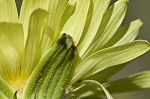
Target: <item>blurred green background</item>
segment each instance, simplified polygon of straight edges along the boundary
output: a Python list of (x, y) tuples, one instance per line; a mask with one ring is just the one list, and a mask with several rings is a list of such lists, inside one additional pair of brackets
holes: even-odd
[[(150, 43), (150, 0), (129, 0), (129, 3), (127, 13), (123, 23), (124, 24), (128, 23), (138, 18), (140, 18), (144, 23), (143, 27), (141, 29), (137, 38), (138, 39), (144, 39), (149, 41)], [(129, 75), (145, 70), (150, 70), (150, 64), (149, 66), (150, 60), (149, 61), (150, 55), (150, 50), (149, 52), (143, 55), (129, 63), (127, 67), (122, 70), (122, 71), (115, 75), (112, 79), (117, 79), (128, 76)], [(113, 95), (115, 99), (150, 99), (150, 88), (149, 90), (145, 90), (133, 92), (124, 93), (120, 94), (117, 94)], [(15, 0), (17, 1), (18, 9), (20, 8), (21, 4), (21, 0)], [(118, 0), (112, 0), (112, 3), (116, 1)], [(123, 85), (122, 87), (124, 87)]]

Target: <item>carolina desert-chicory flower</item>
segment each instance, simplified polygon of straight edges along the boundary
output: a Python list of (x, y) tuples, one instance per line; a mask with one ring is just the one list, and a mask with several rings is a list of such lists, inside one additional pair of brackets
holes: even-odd
[(135, 85), (134, 87), (126, 89), (129, 91), (141, 88), (149, 88), (150, 84), (148, 84), (149, 71), (136, 74), (120, 80), (109, 82), (108, 78), (123, 68), (126, 63), (150, 50), (150, 45), (147, 41), (141, 40), (133, 40), (135, 39), (142, 24), (142, 22), (138, 19), (126, 25), (120, 26), (123, 20), (127, 9), (128, 0), (119, 0), (109, 7), (110, 0), (23, 0), (20, 15), (18, 16), (16, 5), (14, 0), (0, 0), (0, 72), (0, 99), (7, 98), (36, 99), (34, 98), (45, 99), (78, 98), (90, 98), (88, 97), (100, 98), (104, 95), (103, 90), (108, 98), (113, 99), (106, 89), (113, 93), (120, 91), (127, 91), (124, 89), (117, 89), (117, 85)]

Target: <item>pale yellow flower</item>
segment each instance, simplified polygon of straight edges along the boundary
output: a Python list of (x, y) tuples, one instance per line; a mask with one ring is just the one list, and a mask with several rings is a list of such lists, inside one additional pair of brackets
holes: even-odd
[[(103, 95), (102, 91), (104, 91), (106, 95), (109, 99), (113, 97), (107, 92), (106, 88), (112, 92), (116, 92), (120, 89), (113, 90), (114, 86), (122, 84), (125, 82), (135, 83), (133, 84), (140, 87), (138, 88), (149, 88), (150, 86), (147, 82), (149, 81), (147, 76), (149, 72), (138, 74), (121, 80), (114, 82), (108, 82), (108, 78), (125, 66), (124, 64), (141, 55), (148, 51), (150, 49), (150, 45), (147, 41), (141, 40), (135, 40), (139, 30), (143, 23), (138, 19), (124, 26), (120, 26), (126, 14), (128, 0), (119, 0), (111, 6), (109, 6), (110, 0), (39, 0), (23, 0), (19, 17), (18, 15), (16, 5), (14, 0), (0, 0), (0, 98), (15, 98), (28, 99), (33, 98), (48, 99), (75, 98), (85, 98), (92, 97), (99, 98)], [(141, 74), (144, 79), (140, 79)], [(90, 87), (94, 85), (94, 90)], [(147, 84), (144, 87), (143, 84)], [(74, 55), (76, 56), (74, 60)], [(71, 70), (71, 74), (69, 74)]]

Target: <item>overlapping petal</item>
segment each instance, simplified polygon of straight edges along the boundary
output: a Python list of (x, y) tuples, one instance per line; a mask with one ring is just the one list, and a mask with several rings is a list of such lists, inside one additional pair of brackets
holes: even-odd
[[(14, 88), (15, 91), (19, 90), (23, 91), (25, 85), (32, 72), (37, 65), (40, 59), (51, 46), (55, 43), (62, 33), (69, 34), (74, 40), (74, 44), (72, 40), (70, 43), (77, 46), (78, 54), (77, 60), (74, 64), (74, 67), (69, 84), (71, 86), (76, 83), (83, 82), (87, 85), (95, 85), (94, 89), (101, 89), (106, 95), (108, 99), (113, 99), (112, 97), (106, 89), (107, 88), (112, 92), (122, 92), (128, 90), (132, 90), (142, 88), (150, 88), (149, 81), (149, 71), (141, 73), (119, 80), (103, 84), (105, 85), (104, 87), (101, 83), (107, 82), (108, 78), (113, 74), (124, 67), (126, 63), (150, 50), (150, 45), (148, 42), (140, 40), (138, 41), (133, 41), (137, 35), (142, 23), (139, 19), (132, 22), (124, 26), (120, 26), (123, 20), (127, 9), (128, 0), (119, 0), (108, 8), (110, 0), (24, 0), (22, 5), (21, 10), (19, 17), (18, 16), (16, 6), (14, 0), (1, 0), (0, 3), (0, 70), (0, 77), (3, 79), (0, 79), (0, 97), (13, 97), (13, 93), (9, 85)], [(89, 90), (89, 87), (85, 88), (85, 90), (78, 96), (83, 98), (84, 97), (91, 96), (92, 91)], [(130, 88), (116, 89), (118, 85), (128, 85), (132, 87)], [(99, 80), (96, 79), (101, 75), (103, 75)], [(6, 90), (5, 90), (1, 87), (6, 87)], [(57, 96), (60, 93), (56, 91)], [(97, 96), (101, 95), (101, 93), (98, 93)], [(65, 77), (61, 79), (65, 81)], [(8, 91), (8, 94), (3, 91)], [(35, 94), (33, 94), (34, 99), (35, 98)], [(38, 71), (37, 74), (41, 74)], [(47, 75), (45, 72), (45, 77)], [(37, 82), (39, 79), (37, 77)], [(33, 84), (31, 78), (31, 83)], [(43, 96), (43, 93), (40, 94)], [(56, 60), (58, 63), (60, 62)], [(44, 92), (43, 90), (40, 92)], [(91, 79), (93, 80), (86, 80)]]
[(15, 1), (16, 0), (1, 0), (0, 3), (0, 22), (18, 22), (18, 15), (16, 6)]
[(70, 0), (69, 3), (73, 5), (74, 3), (78, 3), (76, 5), (76, 9), (74, 13), (67, 21), (64, 26), (62, 30), (63, 33), (66, 33), (70, 35), (74, 38), (75, 44), (79, 44), (78, 43), (81, 37), (82, 33), (83, 32), (86, 21), (86, 20), (90, 6), (90, 0)]
[(135, 40), (135, 39), (137, 36), (140, 28), (143, 24), (143, 22), (139, 19), (136, 20), (131, 22), (130, 24), (123, 26), (120, 27), (115, 34), (105, 46), (105, 47), (114, 46), (115, 46), (127, 43), (132, 41)]
[[(63, 21), (67, 22), (66, 21), (66, 18), (64, 17), (63, 17), (65, 13), (67, 17), (68, 13), (66, 13), (66, 7), (67, 9), (69, 5), (68, 4), (68, 0), (48, 0), (48, 11), (50, 14), (48, 17), (46, 24), (49, 29), (48, 35), (49, 33), (51, 40), (51, 42), (55, 43), (52, 41), (57, 41), (57, 40), (60, 35), (60, 30), (58, 29), (63, 28), (59, 26), (62, 25)], [(68, 10), (69, 12), (70, 7)], [(68, 19), (68, 16), (67, 18)]]
[(24, 50), (23, 47), (23, 29), (21, 25), (17, 23), (9, 23), (3, 22), (1, 23), (0, 24), (0, 57), (1, 55), (0, 60), (0, 73), (2, 78), (6, 80), (9, 84), (14, 85), (12, 84), (18, 82), (17, 80), (19, 77), (21, 62), (23, 51)]
[[(109, 41), (113, 36), (121, 24), (124, 18), (126, 12), (127, 6), (127, 1), (125, 0), (120, 0), (118, 1), (108, 9), (104, 15), (101, 23), (94, 39), (89, 45), (90, 46), (89, 49), (82, 48), (81, 51), (84, 50), (85, 50), (83, 54), (83, 52), (81, 52), (82, 54), (79, 53), (82, 58), (83, 59), (84, 59), (90, 55), (91, 54), (103, 48), (104, 48), (105, 44), (107, 44)], [(90, 38), (89, 36), (89, 40), (91, 40)], [(83, 44), (82, 46), (84, 46)]]
[(91, 17), (91, 20), (90, 18), (86, 21), (90, 21), (91, 22), (87, 22), (85, 28), (85, 29), (82, 34), (82, 36), (80, 40), (80, 43), (78, 44), (79, 54), (81, 58), (85, 52), (89, 47), (91, 44), (93, 40), (96, 36), (98, 32), (98, 30), (100, 26), (103, 16), (110, 2), (110, 0), (94, 0), (93, 3), (93, 11), (91, 11), (92, 9), (89, 10), (89, 13), (92, 13), (92, 15), (88, 17)]
[(150, 44), (148, 42), (144, 41), (135, 41), (133, 42), (132, 42), (122, 45), (116, 47), (112, 47), (101, 50), (93, 54), (81, 62), (74, 70), (73, 76), (70, 83), (72, 84), (81, 79), (87, 77), (96, 73), (111, 66), (117, 65), (128, 62), (129, 61), (143, 54), (149, 50), (150, 48)]
[(28, 27), (29, 23), (30, 15), (32, 14), (34, 10), (39, 9), (43, 9), (47, 10), (48, 9), (47, 0), (23, 0), (21, 9), (19, 17), (19, 22), (22, 23), (24, 31), (24, 42), (25, 40), (24, 44), (26, 44), (26, 42), (28, 35), (28, 29), (29, 25)]
[[(134, 21), (127, 25), (123, 26), (120, 27), (115, 34), (111, 39), (104, 47), (107, 48), (107, 47), (120, 45), (130, 42), (134, 40), (138, 34), (138, 32), (143, 23), (142, 24), (141, 20), (138, 19)], [(120, 64), (122, 65), (118, 65), (116, 66), (110, 67), (98, 73), (95, 74), (97, 75), (94, 75), (86, 79), (92, 79), (96, 80), (100, 82), (106, 82), (108, 79), (110, 77), (122, 69), (127, 65), (125, 64)]]
[(44, 36), (43, 31), (46, 21), (46, 20), (48, 16), (48, 12), (42, 9), (36, 9), (31, 15), (30, 17), (28, 30), (28, 36), (25, 48), (25, 52), (24, 54), (23, 61), (22, 70), (21, 70), (23, 78), (28, 78), (30, 75), (32, 71), (37, 64), (42, 55), (42, 49), (40, 45), (42, 41), (43, 37)]

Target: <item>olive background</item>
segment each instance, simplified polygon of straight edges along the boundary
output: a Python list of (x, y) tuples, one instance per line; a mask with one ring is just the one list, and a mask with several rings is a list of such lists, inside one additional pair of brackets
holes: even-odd
[[(137, 39), (144, 39), (149, 41), (150, 43), (150, 0), (129, 0), (128, 8), (126, 16), (123, 22), (123, 24), (126, 24), (136, 19), (140, 18), (144, 23), (143, 27), (141, 28), (138, 36)], [(150, 69), (150, 51), (145, 54), (130, 62), (127, 67), (126, 67), (120, 72), (113, 77), (111, 78), (114, 79), (118, 79), (141, 71), (148, 70)], [(125, 93), (119, 94), (117, 94), (113, 95), (115, 99), (150, 99), (150, 89), (148, 89), (146, 90), (138, 91)], [(18, 9), (18, 12), (20, 9), (22, 0), (16, 0), (17, 5)], [(116, 0), (112, 0), (111, 4), (115, 2)], [(122, 87), (124, 87), (123, 85)]]

